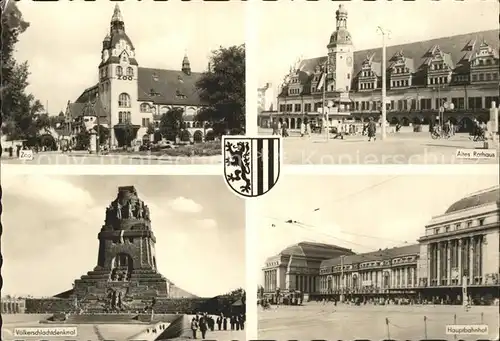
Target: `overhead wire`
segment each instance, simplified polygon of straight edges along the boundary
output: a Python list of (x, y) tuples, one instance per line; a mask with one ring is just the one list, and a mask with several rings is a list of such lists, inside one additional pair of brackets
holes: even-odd
[[(360, 246), (364, 248), (371, 249), (372, 248), (362, 244), (346, 240), (330, 234), (323, 231), (318, 231), (315, 226), (291, 219), (282, 219), (271, 217), (266, 217), (272, 219), (296, 226), (300, 228), (322, 234), (329, 237), (340, 241), (344, 243)], [(335, 199), (333, 203), (342, 201), (352, 197), (360, 194), (366, 191), (373, 189), (393, 180), (400, 176), (393, 176), (389, 178), (364, 188), (360, 190), (342, 197)], [(402, 242), (406, 243), (406, 241), (396, 240), (360, 234), (349, 232), (341, 231), (341, 233), (361, 237), (370, 238), (394, 242)], [(313, 213), (321, 210), (321, 208), (316, 208), (310, 213)], [(273, 227), (276, 227), (275, 223), (270, 225)]]

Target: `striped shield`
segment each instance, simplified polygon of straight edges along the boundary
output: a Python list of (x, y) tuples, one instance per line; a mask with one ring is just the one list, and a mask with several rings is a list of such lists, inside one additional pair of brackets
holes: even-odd
[(224, 153), (224, 174), (226, 182), (231, 189), (239, 195), (247, 198), (252, 197), (258, 197), (268, 192), (274, 187), (278, 180), (280, 172), (281, 160), (281, 137), (254, 137), (232, 136), (223, 136), (222, 141), (222, 145)]

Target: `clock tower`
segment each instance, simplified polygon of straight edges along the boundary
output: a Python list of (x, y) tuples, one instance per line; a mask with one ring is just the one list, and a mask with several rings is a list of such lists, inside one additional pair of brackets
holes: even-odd
[(327, 91), (349, 92), (351, 88), (353, 65), (353, 46), (351, 36), (347, 29), (347, 10), (341, 4), (336, 12), (336, 31), (332, 33), (328, 46), (328, 55), (329, 79)]
[(126, 33), (124, 21), (119, 7), (117, 3), (110, 24), (110, 30), (103, 41), (101, 56), (101, 62), (99, 66), (99, 97), (105, 111), (108, 115), (112, 142), (113, 145), (123, 145), (122, 137), (123, 133), (120, 128), (127, 124), (134, 125), (136, 134), (142, 118), (137, 116), (139, 112), (138, 103), (138, 64), (135, 54), (135, 49), (131, 40)]

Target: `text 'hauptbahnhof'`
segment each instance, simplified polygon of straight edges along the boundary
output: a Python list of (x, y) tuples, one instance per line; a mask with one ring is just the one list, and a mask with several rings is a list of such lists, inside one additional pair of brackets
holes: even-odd
[(441, 215), (433, 217), (425, 227), (424, 235), (416, 243), (357, 255), (352, 250), (333, 245), (305, 242), (299, 243), (286, 248), (277, 255), (268, 258), (263, 269), (264, 275), (263, 295), (272, 301), (300, 292), (304, 300), (334, 300), (401, 299), (461, 304), (464, 288), (467, 293), (466, 299), (473, 304), (491, 304), (499, 299), (499, 250), (500, 194), (499, 187), (494, 187), (472, 194), (454, 203)]

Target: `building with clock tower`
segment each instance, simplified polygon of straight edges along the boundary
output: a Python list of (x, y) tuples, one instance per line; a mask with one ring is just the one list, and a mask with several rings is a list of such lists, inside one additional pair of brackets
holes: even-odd
[(125, 135), (132, 134), (134, 138), (132, 144), (139, 144), (151, 139), (151, 130), (157, 130), (162, 115), (175, 108), (183, 109), (184, 115), (183, 120), (192, 137), (197, 135), (202, 137), (208, 130), (203, 128), (204, 124), (195, 120), (196, 113), (205, 105), (200, 98), (196, 84), (203, 73), (193, 71), (187, 54), (179, 62), (179, 69), (175, 70), (141, 67), (137, 58), (134, 45), (125, 28), (125, 23), (120, 8), (116, 4), (110, 23), (110, 28), (103, 41), (100, 59), (98, 66), (98, 83), (84, 90), (75, 102), (68, 102), (66, 113), (67, 120), (73, 124), (73, 134), (83, 129), (91, 129), (98, 125), (110, 128), (111, 145), (116, 146), (123, 146), (126, 140)]
[[(498, 29), (466, 33), (449, 37), (435, 38), (386, 47), (386, 66), (382, 65), (382, 46), (361, 50), (355, 50), (352, 38), (348, 30), (348, 13), (343, 4), (336, 11), (336, 29), (330, 36), (326, 55), (302, 60), (296, 63), (285, 77), (277, 97), (277, 112), (259, 112), (259, 123), (261, 127), (269, 126), (272, 120), (287, 122), (290, 129), (299, 129), (303, 121), (308, 121), (320, 127), (324, 124), (323, 107), (332, 102), (334, 107), (330, 112), (330, 121), (348, 120), (358, 131), (362, 130), (363, 123), (373, 119), (380, 122), (382, 106), (382, 80), (385, 73), (387, 123), (393, 126), (401, 125), (403, 130), (425, 131), (439, 119), (440, 111), (444, 109), (443, 119), (452, 123), (459, 132), (471, 132), (474, 119), (484, 122), (489, 121), (489, 111), (493, 104), (499, 105), (499, 50)], [(377, 29), (367, 21), (364, 30)], [(323, 83), (325, 66), (328, 70), (327, 81)], [(323, 87), (326, 82), (325, 102), (323, 104)]]
[(125, 26), (121, 12), (117, 4), (110, 23), (110, 31), (106, 36), (103, 41), (101, 56), (101, 62), (99, 66), (99, 76), (98, 93), (104, 112), (109, 112), (110, 124), (116, 128), (111, 130), (112, 139), (117, 139), (115, 136), (125, 132), (120, 126), (131, 122), (133, 129), (139, 130), (142, 120), (145, 115), (136, 115), (139, 113), (138, 92), (138, 64), (135, 54), (135, 49), (132, 42), (125, 32)]

